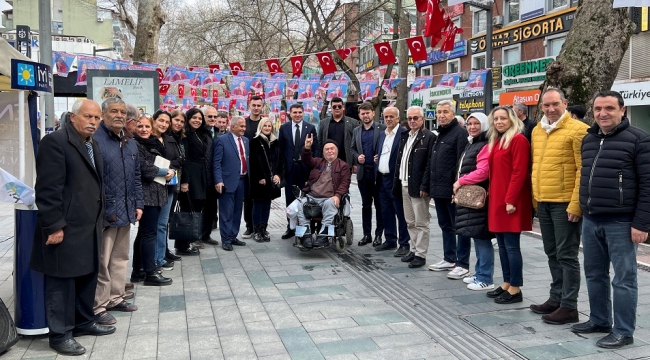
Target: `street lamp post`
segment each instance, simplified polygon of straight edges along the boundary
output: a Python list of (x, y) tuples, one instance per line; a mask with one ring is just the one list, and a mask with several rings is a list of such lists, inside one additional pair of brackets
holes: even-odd
[(485, 54), (486, 58), (485, 63), (485, 67), (489, 71), (486, 78), (486, 82), (484, 85), (484, 93), (485, 109), (487, 113), (492, 107), (493, 97), (491, 73), (493, 65), (492, 56), (493, 48), (492, 44), (493, 28), (492, 8), (493, 2), (489, 1), (485, 4), (474, 1), (470, 1), (465, 3), (485, 11), (486, 11), (486, 43)]

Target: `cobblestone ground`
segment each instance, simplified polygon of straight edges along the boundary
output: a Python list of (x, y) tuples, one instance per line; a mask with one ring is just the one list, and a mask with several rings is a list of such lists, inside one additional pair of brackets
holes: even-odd
[[(544, 324), (537, 315), (528, 310), (528, 305), (547, 300), (550, 277), (541, 241), (536, 237), (522, 236), (522, 249), (524, 264), (524, 303), (498, 306), (482, 292), (470, 292), (461, 281), (447, 279), (445, 273), (430, 272), (425, 268), (409, 269), (389, 252), (375, 252), (371, 246), (360, 247), (356, 244), (361, 236), (361, 209), (358, 189), (352, 184), (352, 219), (355, 229), (354, 244), (341, 255), (329, 250), (302, 252), (292, 246), (292, 240), (280, 240), (284, 230), (283, 201), (274, 202), (269, 229), (273, 241), (262, 245), (249, 240), (246, 247), (237, 247), (234, 252), (225, 252), (220, 247), (206, 246), (199, 257), (186, 257), (164, 274), (174, 279), (173, 285), (160, 288), (136, 285), (134, 302), (140, 309), (133, 313), (112, 313), (118, 319), (116, 333), (110, 336), (77, 338), (89, 350), (81, 358), (104, 359), (472, 359), (561, 359), (636, 359), (650, 356), (650, 309), (644, 305), (650, 303), (650, 273), (639, 271), (639, 303), (635, 344), (618, 351), (608, 351), (594, 346), (599, 335), (575, 335), (568, 330), (569, 326), (555, 326)], [(13, 313), (13, 209), (11, 205), (0, 205), (0, 296)], [(23, 338), (0, 359), (47, 359), (62, 358), (49, 349), (46, 336)], [(432, 206), (431, 238), (427, 264), (438, 262), (442, 255), (442, 241)], [(580, 320), (586, 320), (589, 312), (586, 287), (583, 280), (579, 301)], [(495, 268), (495, 283), (502, 281), (497, 254)], [(213, 231), (213, 238), (219, 239), (218, 231)]]

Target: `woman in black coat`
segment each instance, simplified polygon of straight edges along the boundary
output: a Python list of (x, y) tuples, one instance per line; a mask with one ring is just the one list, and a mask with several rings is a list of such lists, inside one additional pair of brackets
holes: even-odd
[[(131, 278), (132, 283), (144, 278), (144, 285), (161, 286), (172, 284), (172, 279), (163, 277), (157, 270), (155, 262), (155, 249), (157, 238), (158, 221), (161, 209), (169, 201), (166, 186), (155, 181), (155, 177), (163, 177), (168, 181), (173, 177), (174, 173), (172, 169), (160, 168), (154, 165), (156, 156), (166, 157), (165, 146), (152, 134), (154, 119), (142, 116), (138, 121), (136, 133), (134, 137), (138, 145), (140, 167), (144, 207), (142, 215), (139, 221), (138, 233), (134, 242), (133, 271)], [(145, 270), (143, 274), (141, 269)]]
[[(185, 136), (185, 129), (186, 121), (185, 114), (180, 110), (174, 110), (171, 114), (171, 123), (164, 137), (166, 151), (172, 160), (170, 167), (176, 170), (176, 176), (178, 180), (178, 184), (168, 188), (171, 192), (172, 196), (172, 202), (170, 207), (169, 216), (173, 213), (178, 201), (178, 193), (180, 189), (180, 182), (182, 169), (185, 159), (185, 153), (183, 143)], [(181, 257), (170, 252), (167, 247), (165, 258), (168, 261), (179, 261)], [(194, 249), (188, 249), (189, 255), (198, 255), (198, 250)]]
[[(182, 211), (188, 211), (192, 210), (198, 212), (203, 211), (207, 197), (208, 187), (214, 186), (212, 170), (212, 150), (213, 140), (205, 120), (204, 115), (200, 109), (192, 108), (186, 112), (187, 124), (185, 130), (187, 135), (183, 140), (183, 144), (185, 151), (185, 161), (182, 168), (181, 175), (181, 184), (179, 200)], [(199, 248), (203, 246), (201, 239), (197, 239), (191, 244), (187, 241), (176, 241), (175, 246), (179, 255), (191, 255), (187, 252), (191, 245)], [(202, 229), (211, 231), (212, 219), (204, 217), (203, 222)]]
[(254, 240), (258, 242), (266, 242), (270, 241), (270, 236), (266, 230), (270, 213), (271, 201), (276, 198), (280, 197), (281, 191), (280, 183), (284, 176), (283, 167), (283, 162), (280, 156), (280, 148), (277, 139), (273, 133), (273, 125), (269, 118), (265, 117), (260, 120), (255, 136), (250, 143), (250, 169), (251, 197), (254, 203), (253, 210), (254, 236)]

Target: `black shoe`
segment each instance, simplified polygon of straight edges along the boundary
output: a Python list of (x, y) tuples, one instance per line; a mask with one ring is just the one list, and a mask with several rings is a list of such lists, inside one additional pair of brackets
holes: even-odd
[(117, 322), (114, 316), (109, 313), (106, 310), (94, 315), (94, 319), (96, 324), (103, 325), (112, 325), (116, 323)]
[(313, 246), (316, 248), (324, 247), (328, 247), (330, 245), (329, 238), (327, 235), (322, 235), (322, 234), (317, 236), (315, 241), (314, 242)]
[(197, 248), (190, 247), (190, 248), (183, 250), (181, 250), (177, 249), (176, 252), (177, 255), (190, 256), (195, 256), (200, 254), (200, 250)]
[(408, 266), (410, 268), (418, 268), (423, 266), (426, 264), (426, 260), (423, 258), (415, 255), (412, 261), (411, 260)]
[(382, 239), (381, 235), (376, 235), (374, 239), (372, 245), (374, 247), (380, 246), (382, 243)]
[(222, 244), (222, 249), (226, 251), (233, 251), (233, 248), (231, 244), (224, 244), (226, 243)]
[(261, 243), (265, 241), (264, 234), (262, 227), (263, 226), (257, 225), (256, 225), (254, 229), (253, 240), (256, 242)]
[(73, 330), (73, 336), (77, 337), (86, 335), (99, 336), (113, 334), (116, 330), (115, 326), (101, 325), (94, 322), (92, 324), (87, 326), (83, 328)]
[(495, 298), (499, 297), (502, 293), (506, 292), (500, 285), (493, 290), (487, 292), (486, 295), (487, 297), (491, 298)]
[(147, 275), (144, 281), (144, 285), (147, 286), (164, 286), (171, 285), (172, 283), (172, 279), (163, 277), (160, 273), (156, 272), (152, 272), (154, 273), (147, 274)]
[(130, 278), (130, 282), (135, 283), (143, 281), (146, 276), (147, 275), (143, 272), (139, 272), (133, 271)]
[(120, 303), (106, 310), (111, 311), (131, 312), (139, 310), (137, 309), (139, 308), (135, 305), (127, 302), (128, 301), (122, 300)]
[(165, 270), (169, 271), (173, 270), (174, 266), (174, 262), (172, 261), (165, 261), (165, 263), (161, 266), (163, 270)]
[(230, 244), (236, 246), (245, 246), (246, 244), (246, 243), (238, 239), (232, 240)]
[(583, 323), (576, 324), (571, 327), (571, 331), (575, 333), (607, 333), (611, 332), (611, 326), (601, 326), (595, 324), (589, 320)]
[(402, 257), (408, 255), (409, 251), (410, 253), (410, 247), (400, 246), (396, 252), (394, 253), (394, 257)]
[(295, 231), (290, 229), (287, 229), (285, 233), (280, 237), (285, 240), (291, 238), (295, 236)]
[(620, 348), (626, 345), (633, 344), (635, 339), (631, 336), (625, 336), (611, 332), (610, 334), (601, 339), (597, 341), (596, 345), (603, 348), (614, 349)]
[(219, 243), (218, 241), (213, 239), (209, 237), (206, 238), (202, 240), (205, 244), (215, 245), (219, 245)]
[(509, 304), (521, 302), (523, 301), (523, 295), (521, 290), (515, 294), (511, 294), (507, 291), (505, 291), (499, 296), (495, 298), (494, 297), (494, 302), (498, 304)]
[(84, 354), (86, 350), (82, 345), (78, 343), (75, 339), (71, 338), (59, 343), (54, 344), (50, 343), (50, 347), (58, 353), (63, 355), (72, 356), (76, 356)]
[(247, 227), (246, 231), (242, 234), (242, 238), (246, 239), (251, 238), (254, 232), (252, 227)]
[(183, 258), (181, 256), (175, 255), (170, 253), (165, 256), (165, 260), (168, 261), (174, 262), (175, 261), (179, 261)]
[(415, 252), (409, 252), (409, 253), (401, 258), (401, 261), (404, 262), (409, 262), (413, 261), (415, 256), (414, 253)]
[(363, 246), (372, 242), (372, 239), (370, 235), (364, 235), (362, 239), (358, 242), (358, 246)]
[(302, 238), (302, 246), (305, 248), (309, 249), (313, 248), (313, 237), (310, 235), (312, 234), (304, 234)]
[(397, 245), (395, 244), (389, 244), (387, 241), (379, 246), (375, 247), (375, 251), (382, 251), (389, 250), (393, 250), (397, 248)]

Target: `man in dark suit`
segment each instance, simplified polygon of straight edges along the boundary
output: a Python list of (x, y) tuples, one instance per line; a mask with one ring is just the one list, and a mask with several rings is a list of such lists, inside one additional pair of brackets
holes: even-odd
[(98, 147), (91, 139), (101, 120), (100, 106), (92, 100), (79, 100), (73, 106), (70, 117), (70, 125), (62, 131), (53, 132), (41, 141), (36, 161), (37, 178), (35, 188), (38, 213), (31, 258), (31, 269), (45, 274), (45, 294), (46, 312), (49, 329), (49, 346), (63, 355), (81, 355), (86, 351), (72, 336), (91, 335), (106, 335), (115, 332), (115, 327), (95, 324), (93, 305), (97, 283), (104, 203), (103, 196), (103, 164)]
[(215, 187), (220, 196), (219, 203), (220, 232), (222, 240), (222, 248), (227, 251), (233, 251), (232, 246), (244, 246), (245, 242), (237, 240), (241, 219), (244, 197), (248, 189), (249, 173), (249, 141), (244, 135), (246, 128), (246, 122), (243, 117), (237, 116), (232, 119), (230, 134), (218, 137), (215, 142), (214, 149), (213, 166)]
[[(379, 200), (379, 190), (376, 184), (375, 163), (373, 159), (379, 135), (386, 127), (374, 122), (375, 113), (372, 103), (366, 102), (359, 106), (359, 114), (361, 119), (362, 125), (354, 128), (353, 133), (351, 151), (354, 165), (353, 170), (354, 172), (356, 167), (357, 183), (362, 199), (362, 217), (363, 237), (357, 245), (362, 246), (372, 242), (374, 246), (381, 250), (385, 250), (385, 246), (382, 246), (383, 221), (381, 208)], [(374, 242), (372, 239), (372, 208), (373, 200), (374, 200), (376, 212), (376, 228)]]
[(353, 129), (359, 125), (358, 121), (345, 115), (345, 111), (343, 101), (340, 97), (334, 97), (331, 101), (332, 115), (324, 119), (320, 122), (318, 133), (318, 140), (320, 144), (324, 144), (327, 139), (336, 141), (338, 149), (341, 149), (338, 154), (338, 158), (346, 162), (351, 170), (352, 168), (353, 157), (351, 153), (352, 137)]
[(375, 169), (376, 173), (376, 180), (379, 196), (382, 217), (384, 228), (384, 233), (386, 240), (383, 245), (389, 248), (395, 248), (399, 242), (399, 247), (394, 256), (397, 257), (402, 257), (410, 253), (409, 236), (405, 219), (401, 196), (394, 196), (392, 191), (395, 174), (395, 166), (397, 158), (401, 134), (406, 131), (399, 124), (399, 110), (394, 107), (386, 107), (383, 112), (384, 122), (386, 126), (385, 130), (380, 132), (375, 150), (374, 161), (377, 165)]
[[(295, 200), (292, 190), (292, 186), (296, 185), (301, 188), (305, 186), (309, 175), (310, 170), (301, 162), (301, 152), (308, 134), (312, 135), (314, 140), (312, 146), (314, 150), (314, 157), (319, 157), (320, 153), (315, 126), (303, 121), (303, 108), (301, 104), (292, 104), (289, 109), (289, 113), (292, 120), (281, 125), (278, 138), (281, 154), (282, 161), (284, 161), (285, 177), (285, 195), (286, 207)], [(294, 236), (295, 232), (287, 225), (287, 231), (282, 235), (282, 239), (288, 239)]]
[[(203, 229), (203, 233), (201, 238), (202, 242), (212, 245), (219, 245), (218, 241), (211, 238), (210, 236), (213, 229), (217, 228), (218, 218), (218, 195), (215, 189), (209, 186), (206, 195), (206, 204), (203, 209), (203, 216), (208, 218), (213, 219), (211, 229)], [(214, 139), (219, 136), (220, 131), (218, 127), (219, 115), (216, 108), (207, 105), (203, 110), (204, 115), (207, 126), (210, 131), (212, 139)]]

